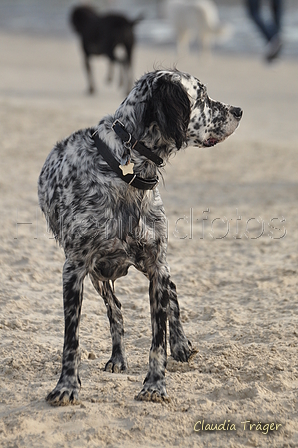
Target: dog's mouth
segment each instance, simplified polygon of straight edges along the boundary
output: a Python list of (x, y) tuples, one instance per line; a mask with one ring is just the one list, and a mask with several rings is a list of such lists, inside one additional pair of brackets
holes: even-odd
[(204, 141), (203, 144), (204, 147), (210, 147), (214, 146), (218, 143), (219, 143), (220, 140), (216, 138), (212, 137), (210, 137), (210, 138)]

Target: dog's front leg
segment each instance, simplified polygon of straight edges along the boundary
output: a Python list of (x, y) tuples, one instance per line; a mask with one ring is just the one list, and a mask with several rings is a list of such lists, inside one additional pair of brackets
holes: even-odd
[(151, 278), (149, 291), (150, 299), (151, 322), (152, 328), (152, 343), (149, 355), (149, 369), (141, 391), (135, 398), (138, 400), (160, 402), (169, 400), (166, 392), (165, 375), (165, 371), (167, 359), (166, 348), (166, 336), (167, 314), (167, 310), (169, 299), (168, 290), (163, 286), (167, 284), (167, 278), (158, 273)]
[(95, 91), (93, 76), (90, 63), (90, 55), (85, 53), (84, 56), (84, 62), (87, 76), (88, 84), (88, 92), (89, 94), (93, 94)]
[(109, 282), (103, 282), (103, 295), (107, 308), (107, 312), (110, 323), (110, 329), (112, 340), (112, 355), (110, 359), (105, 366), (105, 371), (117, 373), (123, 371), (127, 369), (127, 362), (125, 354), (124, 337), (124, 332), (123, 319), (121, 311), (121, 304), (113, 293)]
[(84, 274), (78, 270), (74, 264), (66, 260), (63, 271), (63, 294), (64, 312), (65, 328), (62, 367), (61, 375), (56, 387), (53, 391), (49, 393), (46, 399), (51, 405), (65, 405), (78, 403), (78, 394), (81, 384), (78, 369), (80, 360), (79, 347), (79, 327), (83, 294), (83, 284)]
[(100, 287), (100, 283), (93, 275), (89, 275), (92, 283), (96, 290), (103, 298), (105, 303), (110, 324), (110, 330), (112, 338), (112, 355), (110, 359), (106, 364), (105, 371), (117, 373), (127, 369), (127, 362), (125, 353), (124, 338), (124, 330), (123, 319), (121, 311), (121, 304), (115, 295), (109, 281), (104, 281)]
[(168, 317), (169, 323), (169, 328), (170, 338), (169, 336), (171, 354), (176, 361), (186, 362), (193, 356), (197, 353), (197, 350), (193, 349), (191, 342), (187, 338), (185, 334), (181, 323), (180, 316), (180, 311), (175, 284), (171, 281), (169, 281), (168, 289), (169, 293)]

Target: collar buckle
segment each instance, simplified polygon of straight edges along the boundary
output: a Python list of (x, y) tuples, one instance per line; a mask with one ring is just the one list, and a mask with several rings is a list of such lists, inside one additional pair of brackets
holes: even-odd
[(115, 119), (111, 127), (113, 130), (121, 139), (125, 148), (130, 152), (132, 148), (133, 149), (137, 150), (140, 154), (144, 156), (153, 162), (159, 167), (163, 166), (164, 163), (162, 158), (155, 154), (148, 148), (142, 143), (135, 139), (126, 129), (123, 123), (119, 119)]
[[(132, 136), (125, 128), (124, 124), (118, 119), (117, 119), (113, 122), (112, 127), (112, 128), (117, 135), (122, 139), (123, 144), (127, 149), (131, 149), (131, 146)], [(117, 129), (117, 130), (115, 128), (117, 125), (120, 126), (120, 130), (119, 127)]]

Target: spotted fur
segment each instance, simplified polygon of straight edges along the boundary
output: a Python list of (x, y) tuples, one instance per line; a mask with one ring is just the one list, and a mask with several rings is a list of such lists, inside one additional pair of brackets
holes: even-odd
[[(158, 189), (143, 191), (130, 186), (116, 175), (102, 158), (92, 139), (93, 128), (79, 131), (57, 144), (47, 158), (40, 175), (38, 185), (39, 203), (51, 229), (65, 252), (66, 259), (63, 270), (63, 292), (65, 331), (61, 376), (56, 387), (46, 398), (52, 404), (59, 405), (77, 402), (81, 382), (79, 378), (79, 327), (83, 295), (83, 280), (88, 274), (96, 290), (103, 298), (106, 305), (112, 339), (112, 354), (104, 369), (118, 373), (128, 368), (124, 345), (124, 329), (120, 303), (115, 294), (114, 283), (119, 277), (126, 275), (130, 266), (134, 266), (148, 278), (152, 329), (152, 343), (149, 355), (149, 370), (137, 399), (157, 401), (167, 400), (165, 377), (167, 345), (166, 328), (169, 321), (169, 339), (171, 355), (177, 360), (187, 362), (192, 353), (192, 347), (182, 328), (176, 288), (171, 279), (166, 259), (167, 239), (166, 216)], [(192, 76), (176, 71), (157, 71), (143, 75), (113, 116), (105, 116), (96, 127), (99, 136), (109, 147), (115, 158), (120, 162), (127, 150), (112, 128), (113, 120), (119, 119), (130, 133), (167, 162), (170, 155), (189, 145), (202, 147), (214, 145), (229, 136), (238, 126), (242, 113), (241, 109), (219, 103), (210, 99), (203, 84)], [(154, 163), (132, 149), (131, 156), (136, 174), (144, 178), (157, 176), (158, 169)]]

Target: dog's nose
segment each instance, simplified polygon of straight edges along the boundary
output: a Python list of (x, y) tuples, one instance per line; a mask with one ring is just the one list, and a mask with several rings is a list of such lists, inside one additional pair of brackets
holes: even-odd
[(231, 114), (234, 115), (235, 118), (239, 120), (240, 120), (243, 114), (243, 112), (241, 108), (237, 107), (231, 107), (230, 110)]

